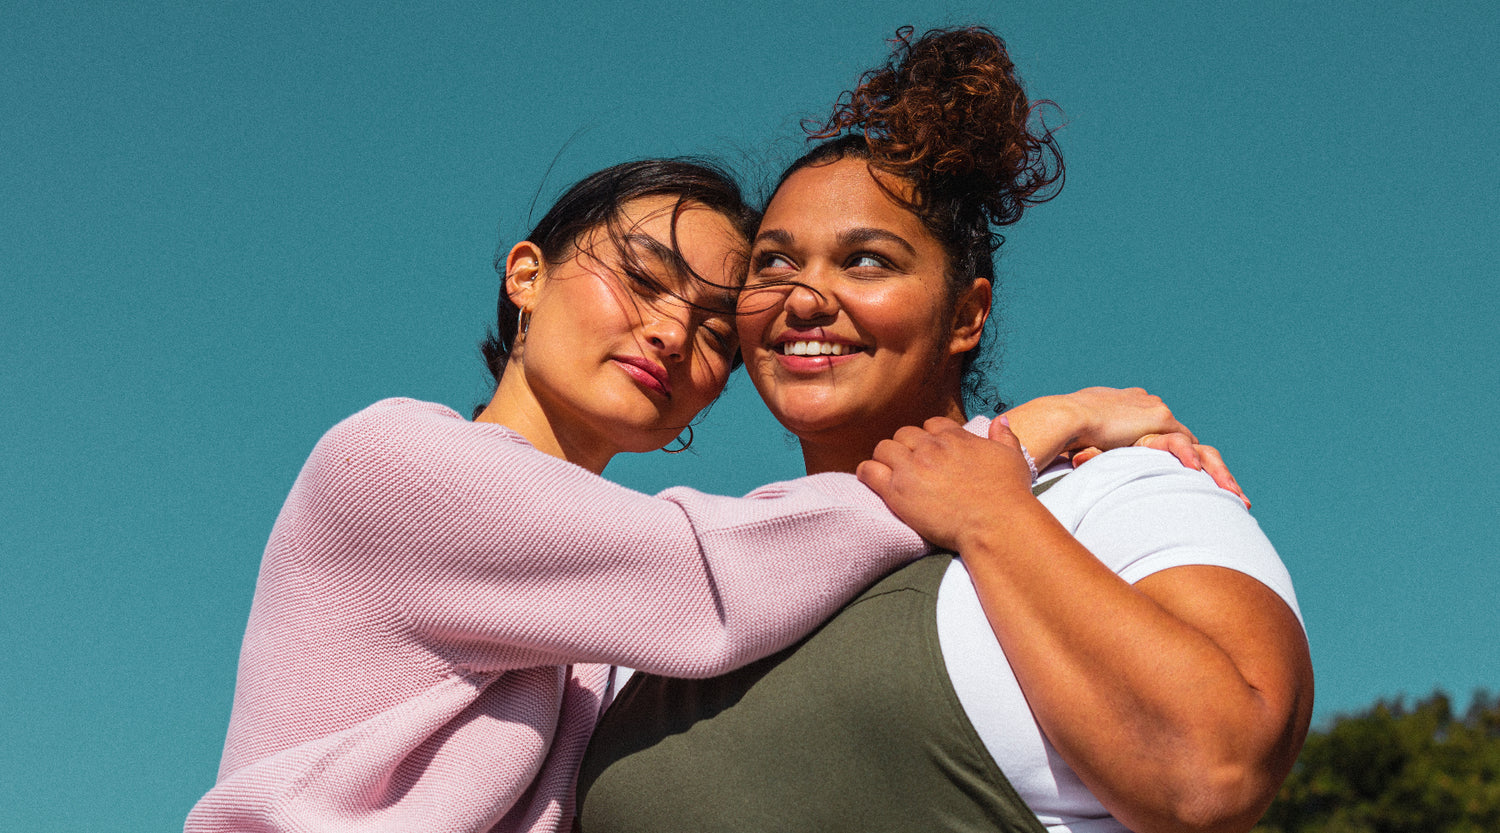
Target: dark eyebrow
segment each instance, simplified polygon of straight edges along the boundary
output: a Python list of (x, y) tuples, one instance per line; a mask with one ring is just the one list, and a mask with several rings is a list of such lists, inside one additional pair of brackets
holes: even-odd
[[(866, 243), (878, 241), (888, 242), (898, 246), (914, 257), (917, 253), (915, 248), (902, 237), (886, 230), (872, 227), (859, 227), (842, 231), (837, 236), (838, 245), (843, 248), (854, 248)], [(790, 233), (781, 229), (769, 229), (761, 231), (756, 237), (753, 244), (758, 245), (764, 242), (779, 246), (790, 246), (796, 238)]]
[(649, 235), (643, 234), (630, 234), (624, 236), (623, 241), (627, 247), (637, 251), (638, 256), (649, 256), (676, 270), (686, 269), (686, 263), (682, 256), (671, 247)]
[[(685, 296), (686, 289), (679, 290), (662, 287), (668, 293), (692, 306), (702, 309), (708, 307), (716, 313), (721, 308), (733, 309), (737, 298), (737, 291), (719, 286), (696, 274), (678, 251), (654, 237), (644, 234), (628, 234), (623, 237), (624, 244), (639, 256), (653, 259), (661, 265), (673, 271), (676, 277), (690, 286), (704, 286), (712, 288), (705, 293), (708, 297), (708, 301), (695, 301)], [(656, 279), (650, 278), (653, 283), (660, 283)]]
[(793, 235), (786, 231), (781, 229), (767, 229), (758, 233), (752, 245), (756, 245), (765, 242), (780, 246), (789, 246), (794, 240)]
[(883, 229), (868, 227), (861, 227), (840, 232), (838, 236), (838, 243), (845, 248), (853, 248), (865, 243), (880, 241), (894, 244), (906, 251), (909, 255), (916, 256), (916, 249), (907, 241), (898, 235)]

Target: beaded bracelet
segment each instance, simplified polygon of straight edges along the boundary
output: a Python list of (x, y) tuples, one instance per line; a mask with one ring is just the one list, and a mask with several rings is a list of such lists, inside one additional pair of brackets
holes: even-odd
[[(1017, 437), (1017, 445), (1028, 467), (1031, 477), (1031, 481), (1033, 485), (1038, 481), (1039, 473), (1037, 466), (1033, 457)], [(999, 421), (1009, 429), (1010, 425), (1007, 415), (1002, 414), (998, 416)]]
[(1025, 447), (1018, 439), (1017, 443), (1030, 472), (1032, 484), (1035, 484), (1039, 476), (1038, 468), (1032, 456)]

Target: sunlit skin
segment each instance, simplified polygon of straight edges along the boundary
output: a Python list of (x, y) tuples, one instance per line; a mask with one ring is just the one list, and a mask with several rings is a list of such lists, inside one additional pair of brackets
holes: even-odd
[[(937, 415), (964, 418), (958, 370), (961, 354), (976, 345), (989, 308), (989, 283), (979, 280), (954, 303), (948, 300), (945, 287), (946, 254), (913, 215), (877, 186), (864, 160), (847, 159), (801, 169), (786, 180), (770, 203), (752, 249), (750, 275), (740, 301), (739, 332), (749, 376), (777, 419), (801, 440), (808, 472), (849, 471), (898, 429)], [(756, 287), (779, 281), (795, 281), (797, 286)], [(819, 355), (794, 355), (810, 348)]]
[[(544, 263), (539, 247), (525, 241), (513, 247), (506, 258), (506, 290), (530, 321), (525, 337), (518, 342), (492, 400), (476, 421), (501, 423), (524, 435), (538, 449), (599, 473), (615, 453), (652, 451), (667, 444), (723, 390), (738, 341), (730, 317), (696, 308), (693, 303), (724, 307), (713, 286), (736, 287), (743, 277), (745, 243), (720, 214), (691, 202), (680, 208), (673, 197), (639, 199), (624, 206), (625, 240), (654, 279), (671, 292), (654, 291), (629, 277), (606, 234), (598, 230), (580, 243), (574, 255), (559, 263)], [(670, 244), (675, 209), (677, 247), (684, 261), (703, 281), (684, 279), (673, 266)]]
[[(1015, 435), (1040, 454), (1079, 444), (1106, 446), (1127, 444), (1139, 434), (1115, 435), (1109, 424), (1175, 423), (1159, 400), (1140, 391), (1090, 390), (1013, 409), (1014, 434), (997, 420), (987, 440), (962, 430), (959, 356), (973, 345), (989, 307), (989, 286), (982, 281), (952, 302), (944, 294), (942, 250), (912, 214), (895, 201), (862, 159), (847, 159), (794, 172), (774, 196), (753, 246), (750, 275), (740, 301), (740, 334), (749, 373), (774, 415), (802, 441), (808, 471), (854, 471), (925, 538), (962, 554), (989, 618), (1043, 731), (1091, 790), (1125, 825), (1152, 833), (1245, 830), (1258, 816), (1294, 757), (1309, 716), (1312, 680), (1305, 639), (1291, 610), (1266, 587), (1240, 573), (1207, 565), (1167, 569), (1131, 586), (1098, 561), (1034, 498)], [(1192, 446), (1191, 434), (1179, 434), (1176, 452)], [(1218, 456), (1208, 449), (1184, 462)], [(773, 286), (774, 281), (795, 281), (806, 286)], [(1110, 413), (1104, 421), (1078, 414)], [(1237, 492), (1225, 471), (1220, 482)], [(1180, 425), (1144, 431), (1183, 431)]]
[(1265, 809), (1301, 747), (1312, 709), (1313, 679), (1307, 644), (1293, 611), (1267, 587), (1244, 573), (1216, 566), (1183, 566), (1162, 570), (1130, 585), (1095, 558), (1029, 493), (1029, 480), (1008, 431), (991, 431), (992, 441), (976, 437), (949, 420), (935, 419), (922, 426), (902, 429), (859, 469), (860, 479), (882, 496), (895, 513), (929, 540), (962, 555), (983, 607), (1037, 721), (1052, 744), (1105, 807), (1132, 830), (1160, 833), (1248, 830)]
[[(962, 423), (965, 417), (961, 388), (961, 355), (976, 345), (990, 309), (991, 285), (980, 278), (952, 298), (946, 282), (949, 258), (914, 215), (892, 195), (907, 193), (905, 183), (871, 168), (863, 159), (847, 158), (801, 169), (787, 178), (771, 200), (753, 245), (750, 272), (740, 299), (738, 328), (747, 370), (761, 396), (777, 419), (800, 440), (807, 472), (852, 471), (897, 430), (939, 415)], [(1158, 398), (1138, 389), (1089, 388), (1067, 396), (1041, 397), (1007, 412), (1015, 431), (1043, 461), (1057, 452), (1093, 445), (1112, 447), (1135, 442), (1171, 452), (1189, 467), (1205, 469), (1220, 485), (1248, 501), (1214, 448), (1200, 445)], [(1092, 448), (1077, 457), (1079, 464), (1098, 452)]]

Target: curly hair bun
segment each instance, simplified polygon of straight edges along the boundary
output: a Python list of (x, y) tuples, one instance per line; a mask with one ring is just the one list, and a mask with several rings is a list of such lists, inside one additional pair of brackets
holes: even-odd
[(1051, 101), (1030, 102), (1002, 39), (982, 26), (931, 30), (915, 39), (910, 26), (897, 30), (889, 63), (864, 74), (857, 88), (841, 95), (829, 120), (808, 130), (813, 139), (826, 139), (847, 131), (862, 134), (877, 165), (916, 184), (916, 193), (974, 202), (992, 225), (1004, 227), (1019, 220), (1026, 207), (1052, 199), (1060, 189), (1064, 173), (1062, 158), (1051, 130), (1040, 123), (1032, 129), (1033, 114), (1041, 107), (1056, 107)]

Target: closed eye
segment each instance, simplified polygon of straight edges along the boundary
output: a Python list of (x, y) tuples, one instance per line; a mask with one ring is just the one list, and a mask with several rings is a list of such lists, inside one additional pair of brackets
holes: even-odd
[(721, 321), (707, 322), (700, 326), (700, 330), (707, 335), (709, 341), (714, 349), (721, 353), (727, 354), (733, 351), (735, 343), (734, 335), (727, 325)]
[(637, 295), (645, 299), (653, 299), (669, 293), (663, 283), (658, 277), (643, 269), (626, 264), (621, 269), (628, 281), (630, 289)]

